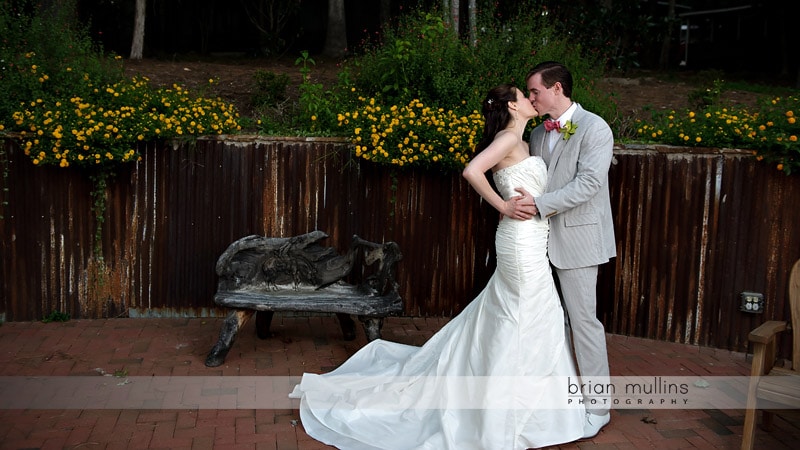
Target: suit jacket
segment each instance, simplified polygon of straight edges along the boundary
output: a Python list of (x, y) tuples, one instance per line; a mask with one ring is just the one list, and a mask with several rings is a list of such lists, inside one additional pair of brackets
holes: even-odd
[(541, 124), (530, 133), (530, 155), (542, 156), (548, 168), (548, 178), (545, 193), (534, 199), (540, 214), (550, 220), (550, 232), (548, 252), (552, 264), (558, 268), (569, 269), (603, 264), (616, 255), (616, 248), (608, 182), (608, 173), (613, 156), (613, 132), (602, 118), (578, 106), (571, 120), (577, 127), (574, 134), (567, 140), (559, 138), (551, 154), (547, 142), (547, 133)]

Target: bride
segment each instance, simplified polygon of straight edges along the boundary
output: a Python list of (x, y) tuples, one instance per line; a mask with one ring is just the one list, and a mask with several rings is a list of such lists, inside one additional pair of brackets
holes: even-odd
[[(497, 268), (484, 290), (461, 312), (420, 348), (378, 339), (369, 343), (334, 371), (324, 375), (305, 374), (290, 396), (300, 399), (300, 418), (307, 433), (315, 439), (342, 449), (452, 449), (509, 450), (554, 445), (582, 438), (585, 412), (581, 401), (571, 401), (568, 383), (578, 378), (565, 335), (564, 316), (546, 255), (549, 225), (546, 219), (515, 220), (513, 203), (519, 198), (514, 188), (521, 186), (535, 196), (545, 188), (547, 170), (542, 158), (528, 156), (528, 146), (521, 137), (529, 120), (539, 115), (521, 91), (508, 84), (491, 89), (482, 105), (486, 123), (482, 141), (476, 147), (477, 154), (462, 173), (484, 200), (504, 215), (496, 231)], [(491, 169), (499, 194), (492, 188), (484, 174)]]

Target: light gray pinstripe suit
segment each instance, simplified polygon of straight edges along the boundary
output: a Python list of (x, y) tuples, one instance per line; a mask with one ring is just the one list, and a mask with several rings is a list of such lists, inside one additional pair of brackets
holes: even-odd
[[(616, 250), (608, 183), (608, 173), (613, 156), (613, 134), (607, 123), (601, 118), (578, 105), (571, 120), (578, 127), (569, 140), (559, 138), (551, 154), (547, 141), (547, 133), (542, 125), (535, 128), (530, 134), (530, 154), (543, 157), (548, 169), (548, 180), (545, 193), (534, 199), (540, 215), (550, 219), (550, 231), (548, 253), (557, 275), (569, 319), (579, 371), (582, 376), (608, 377), (609, 373), (604, 327), (596, 316), (596, 290), (598, 267), (616, 255)], [(605, 414), (609, 406), (587, 404), (587, 410), (599, 414)]]

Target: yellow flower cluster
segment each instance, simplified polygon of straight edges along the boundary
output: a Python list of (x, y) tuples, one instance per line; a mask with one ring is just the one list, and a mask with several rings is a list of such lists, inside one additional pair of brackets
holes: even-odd
[(36, 165), (56, 165), (60, 167), (109, 165), (139, 160), (136, 142), (190, 135), (221, 134), (239, 130), (238, 114), (232, 106), (218, 99), (194, 98), (183, 88), (174, 85), (171, 89), (151, 89), (146, 78), (120, 82), (101, 88), (94, 87), (88, 77), (84, 77), (89, 94), (61, 100), (34, 99), (12, 115), (16, 130), (20, 131), (24, 151)]
[(800, 147), (797, 143), (800, 132), (800, 126), (797, 122), (794, 111), (800, 107), (800, 98), (791, 96), (784, 98), (774, 98), (755, 112), (750, 112), (744, 109), (722, 108), (711, 107), (701, 112), (689, 111), (680, 113), (673, 111), (655, 118), (651, 123), (640, 121), (637, 130), (638, 135), (646, 141), (678, 145), (749, 149), (759, 158), (774, 162), (777, 169), (789, 173), (800, 170)]
[(473, 155), (475, 145), (479, 138), (478, 133), (483, 127), (483, 118), (476, 110), (465, 116), (454, 111), (425, 105), (422, 101), (415, 99), (404, 105), (381, 106), (375, 98), (359, 97), (360, 106), (353, 111), (338, 114), (338, 125), (348, 132), (354, 145), (354, 153), (356, 157), (375, 162), (402, 167), (410, 166), (455, 170), (463, 168)]
[(644, 139), (676, 145), (686, 145), (719, 146), (726, 147), (746, 145), (751, 146), (757, 135), (757, 129), (758, 114), (750, 114), (745, 111), (729, 111), (727, 107), (698, 114), (693, 111), (688, 111), (683, 116), (672, 110), (661, 122), (656, 124), (640, 123), (637, 133)]

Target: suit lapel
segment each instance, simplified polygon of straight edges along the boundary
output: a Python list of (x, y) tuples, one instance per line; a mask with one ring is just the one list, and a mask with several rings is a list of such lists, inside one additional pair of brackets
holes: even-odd
[(562, 153), (567, 142), (561, 136), (556, 141), (552, 152), (551, 159), (552, 166), (556, 165)]
[(540, 125), (531, 132), (530, 137), (530, 154), (533, 156), (539, 156), (544, 159), (548, 152), (545, 141), (546, 133), (544, 130), (543, 126)]
[[(550, 161), (546, 160), (546, 164), (548, 168), (548, 181), (552, 179), (561, 156), (566, 151), (570, 151), (576, 144), (571, 140), (564, 140), (562, 135), (556, 142), (553, 149), (552, 155), (548, 156)], [(578, 104), (576, 109), (572, 116), (571, 120), (574, 124), (578, 125), (584, 114), (582, 107)]]
[(548, 136), (548, 132), (543, 132), (540, 137), (539, 142), (540, 155), (544, 161), (547, 167), (549, 167), (552, 156), (552, 154), (549, 149)]

